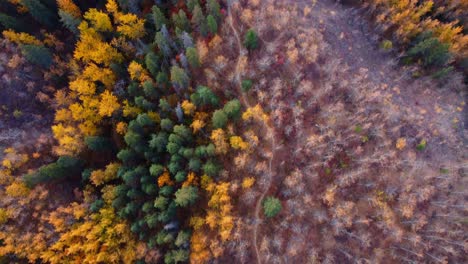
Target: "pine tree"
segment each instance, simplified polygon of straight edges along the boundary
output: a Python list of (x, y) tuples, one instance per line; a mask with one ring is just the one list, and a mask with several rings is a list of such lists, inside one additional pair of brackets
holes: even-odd
[(78, 27), (81, 22), (81, 20), (73, 16), (69, 13), (62, 10), (59, 10), (58, 13), (60, 18), (60, 22), (69, 30), (76, 35), (79, 35), (79, 32)]
[(269, 196), (264, 199), (263, 204), (264, 214), (269, 218), (271, 218), (275, 216), (280, 212), (282, 208), (281, 203), (277, 198)]
[(37, 0), (22, 0), (21, 2), (28, 10), (33, 18), (37, 21), (45, 26), (52, 28), (54, 28), (58, 21), (58, 20), (53, 11), (39, 1)]
[(28, 61), (39, 66), (46, 68), (50, 67), (53, 61), (53, 57), (52, 54), (49, 49), (43, 46), (39, 45), (22, 45), (21, 48), (22, 53)]
[(175, 195), (175, 201), (178, 206), (182, 207), (186, 207), (195, 203), (195, 202), (198, 197), (198, 191), (197, 187), (191, 186), (187, 186), (189, 187), (183, 187), (176, 192)]
[(200, 66), (200, 62), (197, 50), (195, 48), (191, 47), (186, 49), (186, 54), (188, 61), (193, 68), (197, 68)]
[(152, 11), (154, 23), (155, 25), (156, 31), (159, 31), (163, 25), (167, 24), (168, 23), (166, 18), (163, 12), (159, 9), (157, 5), (155, 5), (152, 7)]
[(208, 15), (207, 18), (207, 23), (209, 30), (211, 34), (216, 34), (218, 30), (218, 26), (216, 20), (212, 15)]
[(212, 119), (212, 123), (214, 128), (218, 129), (219, 128), (224, 128), (226, 125), (228, 121), (228, 117), (224, 111), (222, 110), (216, 110), (213, 114)]
[(12, 29), (16, 31), (22, 32), (27, 30), (27, 28), (25, 24), (23, 22), (16, 18), (3, 13), (0, 13), (0, 25), (6, 29)]
[(246, 33), (244, 39), (244, 45), (247, 49), (252, 50), (256, 49), (258, 46), (258, 38), (256, 33), (253, 29), (249, 29)]

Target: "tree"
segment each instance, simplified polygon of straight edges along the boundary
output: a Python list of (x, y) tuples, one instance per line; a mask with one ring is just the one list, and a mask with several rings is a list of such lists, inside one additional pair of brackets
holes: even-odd
[(58, 12), (60, 19), (60, 21), (65, 27), (66, 28), (76, 35), (79, 35), (79, 32), (78, 27), (81, 22), (81, 20), (80, 19), (73, 16), (69, 13), (62, 10), (59, 10)]
[(183, 187), (176, 191), (175, 196), (175, 201), (178, 206), (182, 207), (186, 207), (195, 203), (195, 202), (198, 197), (198, 188), (193, 186), (189, 186), (187, 187)]
[(190, 47), (186, 49), (186, 55), (189, 63), (193, 68), (197, 68), (200, 66), (200, 62), (197, 50), (195, 48), (191, 47)]
[(147, 53), (145, 57), (145, 63), (146, 67), (152, 75), (153, 77), (157, 77), (157, 75), (160, 69), (160, 64), (159, 57), (153, 52), (151, 51)]
[(172, 15), (172, 20), (176, 27), (183, 31), (191, 32), (190, 23), (185, 12), (181, 9), (180, 9), (178, 13)]
[(226, 125), (228, 121), (228, 115), (222, 110), (216, 110), (213, 114), (212, 119), (212, 123), (214, 128), (218, 129), (219, 128), (224, 128)]
[(216, 20), (212, 15), (208, 15), (207, 18), (207, 23), (209, 30), (211, 34), (216, 34), (216, 33), (218, 30), (218, 26)]
[(241, 87), (242, 91), (244, 92), (248, 92), (251, 88), (253, 84), (252, 80), (246, 79), (247, 80), (242, 80)]
[(37, 21), (45, 26), (52, 28), (54, 28), (58, 21), (58, 20), (54, 13), (47, 7), (39, 1), (37, 0), (21, 0), (21, 4), (25, 6), (33, 18)]
[(105, 151), (112, 150), (113, 148), (113, 144), (110, 138), (103, 137), (97, 136), (90, 136), (85, 138), (85, 142), (89, 149), (95, 151)]
[(160, 30), (163, 25), (167, 25), (167, 20), (163, 12), (159, 9), (157, 5), (153, 5), (152, 10), (153, 20), (155, 25), (155, 29), (158, 31)]
[(256, 49), (258, 46), (258, 39), (257, 34), (253, 29), (249, 29), (246, 33), (244, 39), (244, 45), (247, 49), (252, 50)]
[(211, 15), (219, 21), (221, 17), (220, 6), (218, 2), (218, 0), (207, 0), (206, 5), (208, 12)]
[(223, 110), (229, 118), (235, 120), (239, 118), (241, 114), (241, 105), (238, 99), (234, 99), (225, 104)]
[(32, 63), (42, 67), (46, 68), (50, 67), (53, 61), (53, 57), (52, 54), (49, 49), (41, 45), (22, 45), (21, 47), (21, 51), (25, 58)]
[(264, 214), (269, 218), (271, 218), (275, 216), (281, 211), (282, 207), (281, 202), (276, 198), (271, 196), (264, 198), (263, 204)]
[(449, 51), (449, 44), (445, 44), (440, 42), (437, 38), (433, 37), (431, 32), (426, 32), (417, 38), (417, 44), (408, 51), (408, 56), (414, 58), (422, 60), (425, 67), (431, 67), (433, 66), (438, 67), (442, 67), (446, 65), (451, 57)]
[(0, 25), (1, 25), (6, 29), (12, 29), (16, 31), (26, 31), (27, 27), (26, 26), (23, 22), (16, 18), (3, 13), (0, 13)]
[(177, 86), (177, 89), (183, 89), (187, 87), (189, 83), (189, 78), (185, 71), (181, 68), (177, 66), (172, 66), (171, 69), (171, 81), (176, 88)]
[(196, 92), (191, 95), (190, 97), (192, 102), (199, 106), (209, 105), (216, 106), (219, 104), (219, 98), (213, 92), (211, 89), (205, 86), (198, 86)]
[(195, 5), (195, 6), (192, 13), (192, 19), (191, 21), (193, 25), (198, 31), (202, 36), (206, 36), (208, 32), (208, 27), (206, 19), (200, 6), (199, 5)]

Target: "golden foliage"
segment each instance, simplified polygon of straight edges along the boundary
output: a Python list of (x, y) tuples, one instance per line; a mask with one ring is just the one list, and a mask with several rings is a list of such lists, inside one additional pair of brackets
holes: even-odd
[(171, 180), (169, 172), (166, 169), (163, 174), (161, 174), (158, 178), (158, 186), (160, 187), (162, 187), (166, 185), (172, 186), (175, 183)]
[(6, 188), (6, 193), (8, 196), (15, 197), (24, 197), (28, 195), (30, 191), (23, 182), (19, 181), (14, 181), (13, 183)]
[(116, 132), (120, 135), (125, 135), (127, 131), (128, 125), (127, 123), (123, 122), (118, 122), (115, 129), (116, 129)]
[(76, 18), (80, 18), (81, 16), (81, 11), (77, 5), (71, 0), (57, 0), (58, 8), (68, 13), (74, 17)]
[(184, 114), (189, 115), (189, 116), (194, 114), (195, 110), (196, 110), (196, 106), (194, 104), (187, 100), (184, 100), (181, 105), (182, 108), (184, 112)]
[(254, 120), (261, 121), (265, 123), (267, 123), (269, 119), (268, 115), (265, 113), (264, 112), (262, 108), (258, 103), (256, 106), (247, 108), (247, 109), (242, 115), (242, 119), (246, 121)]
[(148, 73), (141, 64), (138, 63), (134, 61), (133, 61), (129, 64), (128, 69), (128, 71), (130, 75), (131, 79), (136, 80), (140, 80), (138, 81), (142, 82), (148, 79)]
[(198, 181), (196, 174), (193, 172), (189, 172), (188, 176), (187, 177), (186, 181), (183, 182), (182, 187), (193, 186), (197, 186), (198, 184), (197, 179)]
[(194, 264), (198, 264), (205, 263), (210, 259), (211, 255), (209, 250), (207, 246), (209, 240), (207, 236), (201, 231), (195, 231), (192, 236), (190, 245), (191, 247), (190, 259), (190, 263)]
[(242, 188), (247, 189), (251, 188), (255, 182), (255, 178), (251, 177), (246, 177), (248, 178), (244, 178), (242, 182)]
[(230, 139), (230, 144), (232, 148), (237, 149), (246, 150), (249, 146), (250, 145), (241, 138), (242, 137), (236, 136), (231, 136)]
[(405, 148), (406, 146), (406, 139), (404, 138), (400, 138), (398, 139), (397, 140), (395, 146), (398, 150), (401, 150)]
[(204, 127), (206, 125), (204, 121), (200, 120), (193, 120), (192, 124), (190, 126), (192, 129), (194, 134)]
[(43, 45), (42, 44), (42, 42), (33, 36), (29, 34), (23, 32), (17, 33), (12, 30), (6, 30), (4, 31), (3, 32), (3, 36), (10, 41), (19, 45), (20, 44)]
[(43, 260), (53, 264), (56, 263), (133, 263), (138, 257), (135, 250), (137, 243), (133, 237), (128, 226), (117, 217), (112, 207), (104, 207), (97, 213), (88, 215), (85, 220), (73, 225), (69, 225), (67, 230), (63, 232), (58, 240), (46, 250), (42, 253), (41, 257)]
[(120, 164), (116, 163), (111, 163), (106, 166), (105, 170), (96, 170), (91, 173), (90, 179), (92, 183), (96, 186), (99, 186), (112, 180), (116, 178), (117, 176), (117, 172), (120, 167)]
[(120, 108), (120, 104), (118, 102), (118, 98), (112, 94), (112, 93), (107, 90), (100, 95), (101, 99), (101, 101), (99, 105), (99, 115), (103, 116), (104, 117), (108, 117), (112, 116), (113, 113)]
[(221, 154), (225, 154), (228, 152), (229, 146), (226, 139), (225, 132), (221, 129), (215, 129), (217, 130), (213, 130), (210, 137), (216, 148), (216, 152)]

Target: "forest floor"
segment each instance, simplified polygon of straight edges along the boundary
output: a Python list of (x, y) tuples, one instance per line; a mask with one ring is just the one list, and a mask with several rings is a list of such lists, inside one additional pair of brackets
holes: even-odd
[[(429, 77), (413, 78), (412, 73), (418, 70), (413, 66), (403, 66), (397, 62), (398, 51), (386, 52), (378, 49), (382, 38), (373, 30), (368, 20), (361, 15), (362, 10), (341, 5), (332, 0), (317, 1), (273, 1), (277, 10), (290, 10), (270, 16), (267, 2), (258, 6), (240, 6), (239, 2), (233, 1), (234, 8), (228, 12), (227, 22), (230, 29), (224, 31), (223, 40), (235, 34), (224, 50), (237, 54), (231, 61), (235, 65), (233, 78), (239, 87), (240, 79), (253, 78), (257, 83), (254, 92), (246, 96), (242, 91), (238, 94), (245, 107), (250, 107), (258, 102), (271, 113), (272, 127), (258, 136), (268, 142), (270, 134), (278, 143), (266, 142), (267, 170), (257, 175), (258, 188), (255, 192), (255, 203), (250, 204), (251, 212), (242, 216), (249, 225), (243, 239), (250, 240), (250, 260), (259, 263), (286, 263), (308, 261), (305, 257), (318, 254), (319, 250), (311, 245), (328, 238), (324, 227), (318, 228), (317, 216), (307, 216), (329, 210), (327, 218), (335, 213), (321, 204), (325, 190), (323, 186), (323, 172), (318, 164), (334, 164), (341, 154), (335, 153), (339, 148), (352, 165), (346, 164), (332, 172), (336, 184), (346, 186), (345, 179), (365, 178), (367, 174), (385, 173), (398, 175), (402, 172), (432, 175), (442, 168), (449, 168), (452, 176), (465, 174), (463, 146), (467, 136), (464, 121), (465, 107), (462, 77), (456, 74), (448, 78), (449, 82), (435, 80)], [(276, 57), (287, 57), (288, 51), (285, 47), (292, 38), (296, 40), (296, 47), (302, 45), (298, 36), (304, 33), (312, 38), (311, 42), (317, 41), (317, 58), (314, 63), (286, 63), (279, 65), (272, 61)], [(261, 202), (267, 195), (279, 196), (285, 206), (284, 212), (277, 219), (267, 220), (261, 212)], [(258, 29), (261, 42), (260, 50), (248, 54), (248, 66), (239, 66), (247, 52), (240, 44), (247, 28)], [(381, 141), (357, 145), (351, 142), (355, 136), (353, 132), (359, 124), (369, 131), (378, 135)], [(337, 139), (314, 146), (313, 139), (317, 134), (330, 133)], [(404, 154), (395, 153), (395, 143), (398, 138), (405, 138), (408, 145)], [(353, 253), (335, 246), (331, 246), (340, 259), (349, 261)], [(275, 30), (267, 29), (289, 15), (286, 28)], [(428, 141), (428, 146), (422, 154), (413, 150), (422, 138)], [(310, 82), (309, 94), (298, 93), (303, 80)], [(382, 181), (398, 185), (398, 177)], [(370, 168), (377, 163), (382, 169)], [(308, 14), (301, 14), (307, 8), (311, 8)], [(239, 248), (245, 247), (240, 241)], [(332, 160), (327, 163), (319, 160)], [(293, 180), (303, 177), (302, 181)]]
[(10, 43), (0, 40), (0, 161), (4, 155), (3, 151), (5, 148), (12, 147), (29, 153), (42, 152), (47, 155), (46, 151), (50, 151), (52, 134), (50, 128), (52, 124), (54, 110), (45, 103), (39, 101), (38, 94), (46, 95), (41, 91), (47, 91), (48, 87), (44, 81), (40, 71), (35, 70), (33, 66), (26, 63), (24, 59), (17, 55), (20, 51)]

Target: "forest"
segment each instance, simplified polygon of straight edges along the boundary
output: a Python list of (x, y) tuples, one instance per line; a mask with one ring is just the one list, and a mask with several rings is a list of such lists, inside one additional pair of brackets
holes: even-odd
[(0, 0), (0, 263), (88, 264), (265, 263), (468, 263), (468, 171), (467, 162), (468, 2), (464, 0), (23, 0)]

